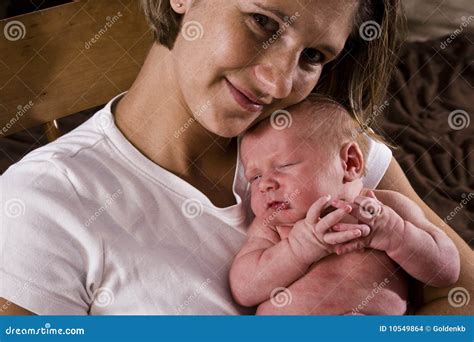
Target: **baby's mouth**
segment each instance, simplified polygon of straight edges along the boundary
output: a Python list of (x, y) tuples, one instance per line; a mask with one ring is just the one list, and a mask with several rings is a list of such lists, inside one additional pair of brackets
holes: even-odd
[(289, 203), (286, 202), (274, 201), (267, 204), (267, 209), (271, 209), (281, 211), (279, 210), (284, 210), (289, 209)]

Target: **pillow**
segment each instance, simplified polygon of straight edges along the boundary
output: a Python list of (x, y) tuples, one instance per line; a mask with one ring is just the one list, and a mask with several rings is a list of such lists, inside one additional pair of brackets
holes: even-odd
[(457, 36), (461, 33), (474, 33), (474, 0), (458, 0), (454, 1), (438, 0), (402, 0), (407, 19), (409, 32), (408, 37), (408, 41), (423, 41), (438, 37), (452, 34)]

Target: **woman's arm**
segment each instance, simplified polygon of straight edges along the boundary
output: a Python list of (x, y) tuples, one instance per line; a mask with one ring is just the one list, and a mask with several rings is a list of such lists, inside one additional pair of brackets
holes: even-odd
[(473, 314), (472, 306), (464, 306), (455, 308), (449, 304), (448, 297), (449, 290), (455, 287), (461, 287), (465, 289), (474, 296), (474, 253), (461, 237), (450, 227), (430, 208), (426, 204), (417, 194), (410, 184), (405, 174), (396, 160), (393, 157), (388, 169), (377, 188), (384, 190), (390, 190), (397, 191), (413, 200), (424, 212), (428, 220), (440, 228), (452, 239), (459, 251), (461, 264), (461, 270), (459, 279), (453, 286), (445, 288), (437, 288), (426, 286), (422, 289), (423, 297), (421, 301), (424, 304), (417, 310), (417, 314), (430, 315), (447, 315), (451, 314), (460, 315), (464, 315)]

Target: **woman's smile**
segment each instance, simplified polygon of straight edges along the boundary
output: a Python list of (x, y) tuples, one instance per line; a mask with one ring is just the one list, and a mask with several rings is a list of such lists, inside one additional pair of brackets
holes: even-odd
[(264, 107), (264, 103), (254, 98), (254, 95), (249, 94), (247, 91), (239, 89), (230, 82), (229, 80), (225, 79), (227, 85), (232, 96), (239, 106), (246, 111), (254, 113), (261, 113)]

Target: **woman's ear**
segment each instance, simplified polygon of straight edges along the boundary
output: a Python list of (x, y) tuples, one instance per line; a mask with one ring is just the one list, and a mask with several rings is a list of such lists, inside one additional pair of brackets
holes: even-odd
[(363, 154), (360, 148), (356, 142), (349, 142), (344, 145), (341, 149), (340, 153), (341, 161), (343, 168), (344, 176), (343, 183), (350, 182), (363, 177), (364, 173), (365, 162), (363, 156)]
[(170, 0), (170, 4), (172, 8), (175, 12), (179, 14), (183, 14), (189, 9), (192, 4), (193, 1), (191, 0)]

